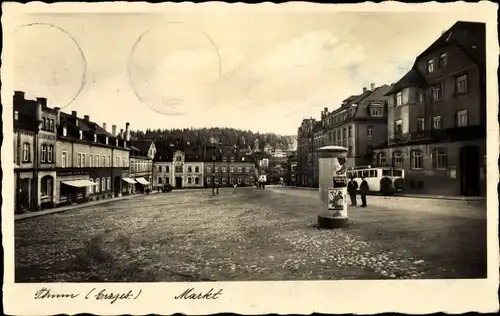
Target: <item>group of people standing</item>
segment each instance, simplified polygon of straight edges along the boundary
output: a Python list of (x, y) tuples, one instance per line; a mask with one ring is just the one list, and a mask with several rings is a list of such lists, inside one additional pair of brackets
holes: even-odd
[[(351, 178), (347, 185), (347, 191), (350, 197), (351, 202), (351, 206), (357, 206), (357, 201), (358, 185), (354, 178)], [(365, 207), (367, 206), (366, 201), (366, 195), (368, 192), (368, 184), (364, 177), (360, 178), (362, 180), (360, 185), (359, 186), (359, 190), (361, 198), (361, 203), (362, 203), (361, 207)]]

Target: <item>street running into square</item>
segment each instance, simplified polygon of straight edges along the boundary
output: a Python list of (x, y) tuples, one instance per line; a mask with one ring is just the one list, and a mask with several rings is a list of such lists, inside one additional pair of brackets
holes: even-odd
[(368, 208), (349, 207), (350, 228), (335, 230), (320, 230), (315, 227), (317, 216), (322, 210), (316, 191), (274, 187), (263, 190), (255, 188), (223, 188), (218, 196), (211, 196), (211, 190), (186, 190), (150, 195), (59, 213), (15, 221), (15, 248), (16, 282), (128, 282), (219, 281), (336, 280), (474, 278), (486, 277), (486, 207), (484, 201), (458, 201), (397, 197), (368, 197)]

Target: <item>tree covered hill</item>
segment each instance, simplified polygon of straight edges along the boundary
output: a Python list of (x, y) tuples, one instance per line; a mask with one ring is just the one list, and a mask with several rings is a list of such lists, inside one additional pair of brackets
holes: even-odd
[(131, 131), (131, 137), (134, 139), (151, 139), (157, 141), (163, 141), (167, 145), (177, 145), (190, 143), (191, 144), (201, 146), (211, 144), (211, 138), (215, 136), (218, 143), (225, 145), (236, 145), (243, 149), (248, 149), (253, 150), (258, 149), (263, 151), (267, 145), (273, 149), (280, 148), (284, 150), (293, 149), (295, 136), (285, 136), (272, 133), (256, 133), (249, 130), (243, 130), (231, 128), (187, 128), (185, 129), (155, 129), (157, 130), (148, 129), (145, 131)]

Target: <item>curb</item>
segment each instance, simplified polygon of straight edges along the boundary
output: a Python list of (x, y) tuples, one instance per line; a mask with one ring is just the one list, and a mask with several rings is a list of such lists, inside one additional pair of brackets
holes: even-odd
[(105, 204), (117, 201), (125, 200), (133, 198), (133, 197), (142, 196), (142, 194), (136, 194), (130, 195), (125, 197), (115, 198), (104, 200), (97, 202), (89, 202), (71, 206), (58, 208), (49, 209), (47, 210), (22, 214), (18, 214), (14, 216), (14, 221), (21, 220), (36, 217), (53, 214), (58, 213), (70, 211), (92, 206)]
[[(475, 197), (453, 196), (429, 195), (407, 194), (399, 194), (391, 196), (385, 196), (373, 194), (367, 196), (378, 196), (389, 199), (392, 198), (403, 197), (414, 198), (425, 199), (444, 200), (448, 200), (469, 201), (485, 201), (486, 197)], [(304, 187), (285, 187), (283, 188), (291, 189), (315, 191), (316, 191), (320, 190), (316, 188)]]

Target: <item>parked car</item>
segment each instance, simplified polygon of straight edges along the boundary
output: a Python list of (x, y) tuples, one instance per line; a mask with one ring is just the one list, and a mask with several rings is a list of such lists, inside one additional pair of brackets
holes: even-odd
[(165, 184), (162, 189), (162, 192), (171, 192), (173, 190), (173, 186), (169, 184)]

